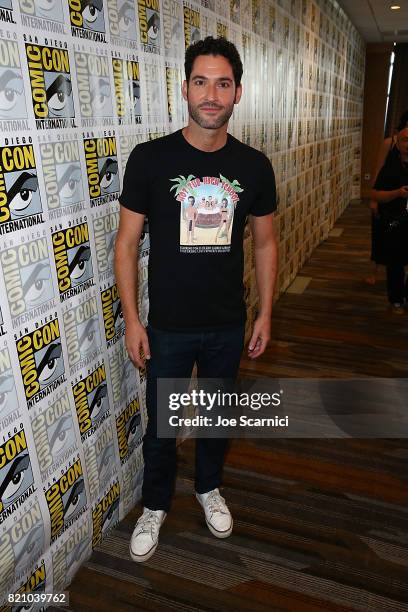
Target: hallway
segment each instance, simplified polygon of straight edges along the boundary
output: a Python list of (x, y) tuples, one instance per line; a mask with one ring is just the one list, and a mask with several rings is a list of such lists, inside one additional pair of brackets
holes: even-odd
[[(79, 612), (96, 611), (172, 610), (177, 611), (225, 610), (306, 612), (325, 611), (408, 612), (408, 575), (407, 440), (299, 439), (237, 440), (230, 446), (222, 491), (235, 518), (232, 537), (220, 541), (211, 536), (204, 523), (201, 510), (193, 495), (193, 445), (190, 440), (180, 447), (179, 475), (173, 507), (162, 528), (159, 547), (153, 557), (143, 565), (133, 564), (128, 555), (128, 540), (141, 509), (135, 508), (105, 539), (72, 583), (70, 590), (71, 609)], [(300, 273), (307, 285), (303, 293), (285, 293), (274, 307), (272, 344), (257, 363), (243, 357), (241, 375), (276, 377), (407, 377), (408, 313), (399, 317), (388, 312), (383, 271), (375, 287), (362, 281), (371, 269), (369, 259), (369, 210), (360, 202), (353, 202), (336, 224), (327, 241), (320, 245)]]

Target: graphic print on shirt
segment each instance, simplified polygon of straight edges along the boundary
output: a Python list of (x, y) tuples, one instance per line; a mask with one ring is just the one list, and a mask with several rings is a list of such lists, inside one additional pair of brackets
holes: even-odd
[(180, 204), (180, 253), (221, 253), (230, 251), (233, 221), (235, 209), (239, 199), (239, 195), (243, 190), (238, 180), (230, 181), (219, 173), (219, 177), (207, 176), (197, 179), (193, 174), (187, 177), (180, 175), (169, 180), (175, 184), (170, 189), (171, 193), (174, 189), (176, 199)]

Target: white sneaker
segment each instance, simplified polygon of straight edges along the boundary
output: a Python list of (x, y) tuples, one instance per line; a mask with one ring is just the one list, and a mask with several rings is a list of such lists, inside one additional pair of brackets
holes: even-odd
[(159, 530), (166, 516), (165, 512), (161, 510), (151, 510), (145, 507), (143, 513), (139, 518), (131, 537), (130, 544), (130, 555), (133, 560), (137, 562), (143, 562), (150, 558), (156, 550), (158, 543)]
[(196, 493), (196, 498), (204, 509), (206, 522), (209, 529), (213, 535), (219, 538), (226, 538), (232, 533), (233, 521), (230, 511), (225, 503), (225, 499), (220, 494), (218, 488), (217, 488), (209, 492), (201, 494)]

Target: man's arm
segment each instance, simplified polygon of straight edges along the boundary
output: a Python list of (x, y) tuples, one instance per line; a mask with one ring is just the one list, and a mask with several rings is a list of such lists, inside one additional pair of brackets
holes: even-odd
[(139, 319), (137, 295), (138, 291), (138, 254), (140, 237), (143, 229), (145, 215), (131, 211), (121, 205), (120, 210), (120, 221), (115, 244), (115, 274), (126, 326), (125, 341), (127, 351), (132, 362), (139, 367), (144, 367), (144, 362), (140, 354), (142, 348), (146, 358), (150, 359), (150, 350), (146, 331)]
[(408, 198), (408, 184), (398, 189), (392, 190), (379, 190), (373, 189), (371, 192), (371, 199), (377, 202), (382, 202), (387, 203), (395, 199), (400, 198)]
[(273, 293), (278, 267), (278, 251), (276, 238), (273, 223), (273, 213), (263, 216), (256, 216), (250, 215), (249, 220), (254, 243), (256, 281), (259, 299), (259, 313), (254, 326), (248, 349), (248, 354), (250, 358), (256, 358), (263, 353), (270, 339), (271, 331), (271, 322)]

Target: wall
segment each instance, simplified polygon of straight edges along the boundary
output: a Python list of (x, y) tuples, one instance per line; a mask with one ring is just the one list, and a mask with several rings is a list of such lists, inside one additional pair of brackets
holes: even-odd
[[(359, 180), (364, 44), (334, 1), (210, 0), (189, 4), (176, 0), (139, 0), (135, 4), (112, 0), (91, 5), (74, 0), (0, 0), (0, 281), (1, 307), (0, 334), (0, 516), (1, 594), (25, 590), (57, 592), (66, 585), (106, 532), (130, 511), (141, 494), (141, 441), (144, 419), (144, 371), (136, 372), (126, 357), (123, 338), (124, 326), (112, 268), (115, 232), (118, 224), (118, 197), (128, 154), (137, 143), (174, 130), (184, 125), (186, 112), (179, 93), (185, 44), (209, 34), (224, 34), (237, 44), (245, 63), (244, 95), (231, 124), (231, 133), (267, 153), (275, 166), (279, 192), (278, 232), (282, 255), (277, 294), (283, 291), (316, 245), (326, 237), (336, 218), (359, 192)], [(245, 282), (250, 324), (256, 313), (251, 240), (246, 234)], [(145, 319), (148, 305), (146, 274), (150, 238), (145, 233), (140, 246), (140, 307)]]
[(375, 178), (378, 152), (384, 137), (384, 128), (388, 83), (391, 55), (393, 48), (393, 43), (386, 43), (376, 44), (372, 43), (367, 45), (366, 54), (366, 68), (364, 90), (364, 110), (362, 144), (361, 193), (361, 198), (367, 198)]

